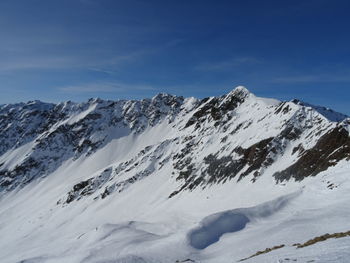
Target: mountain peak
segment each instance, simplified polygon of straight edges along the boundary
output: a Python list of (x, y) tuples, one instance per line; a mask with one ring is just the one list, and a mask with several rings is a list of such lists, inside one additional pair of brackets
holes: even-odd
[(246, 87), (242, 86), (237, 86), (237, 87), (232, 90), (232, 91), (227, 94), (229, 96), (233, 96), (237, 97), (242, 98), (242, 99), (247, 97), (252, 94)]
[(225, 96), (225, 100), (231, 100), (233, 97), (238, 99), (242, 101), (243, 101), (252, 94), (246, 87), (242, 86), (238, 86), (235, 88), (227, 94)]
[(251, 92), (244, 86), (236, 86), (238, 87), (234, 88), (232, 92), (240, 92), (248, 94)]

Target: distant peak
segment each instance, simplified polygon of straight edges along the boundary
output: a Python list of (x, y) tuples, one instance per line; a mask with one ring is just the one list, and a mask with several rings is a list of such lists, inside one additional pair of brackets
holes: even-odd
[(171, 97), (175, 96), (168, 93), (162, 92), (161, 92), (157, 94), (153, 97), (151, 98), (154, 100), (165, 98)]
[(303, 106), (306, 107), (310, 107), (312, 108), (320, 114), (322, 115), (330, 121), (335, 122), (340, 122), (348, 118), (348, 116), (342, 113), (337, 112), (329, 108), (321, 106), (317, 106), (312, 104), (307, 103), (297, 99), (292, 99), (291, 102), (297, 105)]
[(55, 104), (51, 103), (43, 102), (39, 100), (32, 100), (25, 103), (22, 106), (27, 109), (33, 109), (45, 111), (43, 110), (49, 110), (55, 106)]
[(103, 101), (101, 98), (97, 97), (93, 98), (90, 98), (88, 101), (88, 102), (93, 104), (94, 103), (102, 103)]
[(47, 104), (39, 100), (31, 100), (27, 102), (28, 105), (39, 104)]

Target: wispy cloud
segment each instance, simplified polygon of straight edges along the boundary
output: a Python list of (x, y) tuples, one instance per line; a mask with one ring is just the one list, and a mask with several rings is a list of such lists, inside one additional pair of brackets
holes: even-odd
[(334, 74), (320, 74), (300, 75), (278, 77), (271, 80), (271, 82), (276, 83), (287, 83), (285, 84), (292, 83), (308, 83), (329, 82), (350, 82), (350, 75), (348, 72), (347, 74), (343, 73), (336, 73)]
[(19, 56), (9, 59), (4, 59), (0, 61), (0, 72), (3, 73), (14, 72), (28, 70), (40, 70), (63, 69), (81, 69), (105, 72), (106, 73), (112, 74), (115, 69), (122, 67), (138, 59), (148, 53), (145, 49), (132, 52), (121, 55), (112, 55), (109, 57), (98, 57), (95, 55), (87, 56), (71, 55), (67, 56), (53, 55)]
[(94, 83), (89, 83), (74, 85), (70, 85), (56, 88), (56, 90), (62, 93), (69, 94), (74, 94), (95, 93), (123, 93), (131, 91), (152, 91), (156, 90), (155, 88), (149, 85), (145, 85), (129, 84), (113, 82), (96, 82)]
[(39, 70), (55, 69), (70, 68), (81, 67), (85, 64), (81, 62), (72, 57), (62, 57), (56, 56), (58, 57), (38, 57), (20, 58), (10, 61), (6, 61), (4, 60), (0, 62), (0, 72), (9, 72), (25, 70), (30, 70), (41, 69)]
[(72, 85), (57, 88), (57, 90), (63, 93), (90, 93), (101, 92), (105, 93), (116, 92), (125, 91), (125, 89), (118, 85), (113, 83), (86, 83), (88, 84)]
[[(6, 27), (0, 23), (0, 29), (2, 33), (2, 40), (0, 44), (0, 73), (8, 73), (27, 70), (69, 69), (76, 68), (89, 70), (92, 69), (101, 69), (107, 71), (112, 71), (116, 68), (122, 67), (140, 59), (147, 55), (154, 54), (161, 46), (156, 47), (152, 46), (134, 44), (135, 39), (146, 34), (150, 28), (145, 26), (125, 25), (114, 25), (113, 28), (102, 28), (98, 31), (94, 31), (94, 34), (87, 33), (80, 27), (69, 29), (64, 29), (59, 25), (31, 25), (26, 28), (16, 24), (10, 27)], [(85, 1), (95, 3), (97, 1), (87, 0), (83, 0)], [(79, 30), (83, 30), (82, 34)]]
[(252, 57), (240, 57), (238, 58), (234, 58), (227, 60), (212, 62), (207, 62), (200, 64), (195, 67), (196, 70), (203, 71), (225, 71), (233, 69), (231, 68), (236, 68), (240, 66), (254, 65), (262, 63), (263, 62), (259, 59)]

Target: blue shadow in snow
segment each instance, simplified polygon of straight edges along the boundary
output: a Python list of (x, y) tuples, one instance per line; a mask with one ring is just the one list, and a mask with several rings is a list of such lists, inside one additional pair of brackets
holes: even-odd
[(204, 249), (210, 245), (218, 241), (223, 234), (228, 233), (236, 232), (245, 228), (246, 224), (250, 221), (248, 217), (242, 213), (236, 212), (228, 211), (223, 213), (217, 214), (209, 218), (202, 223), (201, 227), (198, 228), (189, 233), (188, 237), (191, 246), (197, 249)]

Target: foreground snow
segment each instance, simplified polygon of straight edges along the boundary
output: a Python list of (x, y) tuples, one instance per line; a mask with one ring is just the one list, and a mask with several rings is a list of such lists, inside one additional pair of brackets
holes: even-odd
[[(350, 199), (350, 184), (348, 179), (349, 163), (343, 162), (316, 178), (307, 179), (304, 183), (292, 183), (285, 186), (268, 184), (268, 179), (256, 183), (244, 182), (242, 186), (250, 191), (239, 191), (236, 184), (215, 185), (210, 191), (195, 191), (191, 193), (185, 193), (173, 199), (164, 198), (161, 190), (154, 190), (154, 185), (164, 184), (165, 188), (168, 183), (164, 175), (156, 175), (145, 179), (140, 186), (119, 196), (112, 200), (105, 199), (101, 202), (85, 202), (83, 206), (78, 203), (62, 208), (55, 205), (58, 195), (55, 191), (59, 188), (55, 181), (48, 180), (30, 188), (2, 197), (0, 216), (2, 238), (0, 242), (1, 262), (174, 262), (178, 260), (192, 259), (198, 262), (235, 262), (266, 248), (284, 244), (284, 248), (248, 260), (245, 262), (288, 262), (288, 259), (297, 259), (299, 263), (311, 260), (315, 262), (348, 262), (350, 238), (330, 240), (300, 249), (293, 247), (293, 243), (304, 242), (321, 234), (350, 230), (350, 216), (348, 203)], [(197, 230), (204, 232), (209, 240), (204, 246), (195, 242)], [(326, 187), (331, 182), (338, 187), (332, 190)], [(52, 192), (46, 190), (50, 184)]]

